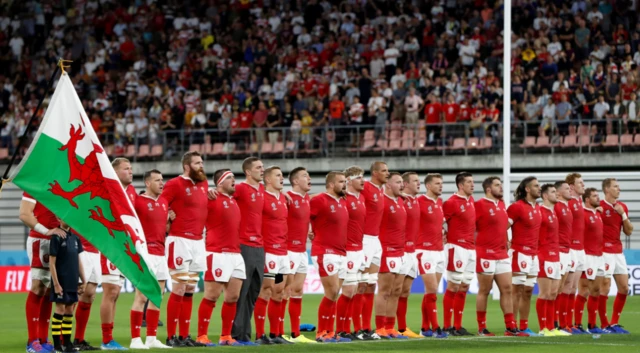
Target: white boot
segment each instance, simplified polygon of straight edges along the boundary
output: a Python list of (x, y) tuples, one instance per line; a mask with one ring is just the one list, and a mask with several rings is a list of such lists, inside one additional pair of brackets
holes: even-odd
[(136, 338), (133, 338), (131, 342), (130, 347), (132, 349), (148, 349), (150, 348), (145, 345), (144, 345), (140, 337)]
[(168, 349), (173, 348), (173, 347), (165, 345), (160, 341), (155, 338), (157, 337), (151, 336), (147, 336), (146, 338), (146, 342), (145, 344), (147, 348), (153, 348)]

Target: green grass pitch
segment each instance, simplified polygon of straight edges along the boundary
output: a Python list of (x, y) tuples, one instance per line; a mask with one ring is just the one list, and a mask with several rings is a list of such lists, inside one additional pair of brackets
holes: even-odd
[[(622, 318), (621, 323), (633, 334), (629, 335), (602, 335), (600, 339), (594, 339), (589, 335), (550, 338), (480, 337), (437, 339), (420, 339), (405, 341), (386, 341), (332, 344), (272, 346), (262, 347), (222, 347), (173, 349), (172, 352), (206, 352), (220, 350), (232, 352), (331, 352), (342, 351), (349, 352), (382, 351), (405, 352), (507, 352), (564, 353), (613, 352), (617, 353), (630, 352), (640, 352), (640, 297), (629, 297)], [(26, 342), (26, 325), (24, 313), (26, 294), (0, 294), (0, 353), (25, 352)], [(119, 297), (113, 337), (126, 348), (130, 342), (129, 313), (134, 294), (123, 294)], [(86, 339), (95, 346), (99, 346), (101, 335), (99, 316), (100, 295), (98, 295), (92, 309), (90, 321), (88, 325)], [(490, 300), (487, 321), (489, 330), (501, 336), (504, 330), (502, 315), (497, 301)], [(315, 324), (320, 295), (306, 295), (303, 300), (302, 322)], [(408, 324), (414, 331), (419, 332), (421, 295), (412, 295), (409, 299)], [(463, 325), (471, 332), (477, 332), (475, 316), (475, 295), (468, 295)], [(212, 317), (209, 338), (216, 342), (220, 329), (220, 305), (217, 306)], [(197, 328), (197, 311), (201, 296), (195, 294), (191, 328), (191, 334), (195, 335)], [(537, 330), (537, 318), (532, 304), (530, 323), (532, 330)], [(165, 328), (161, 326), (158, 330), (158, 338), (164, 341), (166, 334)], [(612, 297), (609, 301), (609, 313), (613, 302)], [(308, 337), (314, 338), (316, 333), (308, 333)], [(289, 331), (288, 316), (285, 329)], [(160, 319), (165, 320), (164, 309)], [(438, 303), (440, 309), (442, 300), (440, 296)], [(142, 328), (143, 338), (146, 330)], [(587, 316), (585, 307), (585, 321)]]

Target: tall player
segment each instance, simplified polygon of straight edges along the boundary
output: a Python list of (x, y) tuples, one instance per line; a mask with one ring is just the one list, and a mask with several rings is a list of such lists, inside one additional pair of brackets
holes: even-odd
[(476, 217), (473, 197), (474, 183), (472, 174), (467, 172), (458, 173), (455, 180), (458, 191), (449, 198), (443, 205), (443, 211), (447, 229), (447, 243), (445, 247), (447, 259), (447, 288), (443, 299), (444, 313), (444, 321), (445, 327), (451, 324), (451, 312), (454, 316), (454, 325), (448, 328), (448, 334), (455, 336), (473, 335), (462, 327), (462, 320), (467, 291), (475, 273), (476, 259), (474, 236), (476, 228)]
[(198, 311), (198, 341), (206, 344), (211, 342), (207, 336), (211, 316), (216, 303), (224, 289), (224, 302), (221, 309), (222, 327), (219, 344), (226, 346), (236, 346), (243, 345), (231, 337), (231, 330), (236, 311), (242, 281), (246, 278), (244, 261), (240, 253), (239, 237), (240, 211), (238, 206), (233, 197), (235, 190), (235, 177), (228, 168), (215, 171), (213, 178), (214, 184), (218, 193), (216, 199), (208, 201), (208, 211), (206, 227), (207, 270), (204, 277), (204, 296)]
[(382, 253), (380, 271), (378, 282), (379, 287), (375, 302), (376, 316), (376, 334), (383, 338), (393, 338), (404, 339), (409, 338), (395, 330), (395, 325), (398, 302), (405, 276), (401, 274), (403, 262), (405, 243), (405, 236), (407, 216), (402, 196), (403, 178), (398, 172), (390, 173), (389, 179), (385, 187), (383, 215), (380, 228), (380, 242), (382, 246)]
[[(143, 178), (146, 188), (144, 193), (136, 198), (134, 205), (135, 209), (145, 234), (149, 257), (149, 270), (156, 275), (162, 294), (164, 291), (166, 281), (170, 278), (165, 253), (165, 242), (169, 211), (167, 202), (162, 194), (164, 184), (162, 175), (160, 171), (154, 169), (144, 173)], [(130, 349), (171, 348), (156, 339), (160, 310), (153, 303), (149, 303), (147, 311), (147, 334), (146, 341), (143, 345), (140, 333), (143, 319), (143, 311), (147, 298), (136, 288), (134, 300), (130, 314), (130, 319), (132, 340), (130, 345)]]
[[(306, 250), (306, 245), (310, 227), (310, 198), (308, 194), (311, 188), (311, 179), (306, 169), (302, 167), (292, 169), (288, 177), (293, 190), (287, 192), (291, 200), (288, 210), (288, 241), (287, 248), (290, 265), (290, 274), (287, 279), (285, 295), (290, 297), (289, 302), (289, 311), (291, 331), (291, 340), (297, 343), (316, 343), (300, 334), (300, 319), (302, 308), (303, 289), (308, 267), (308, 256)], [(286, 296), (282, 303), (283, 319), (287, 301)], [(284, 319), (280, 325), (283, 332)]]
[(234, 196), (239, 206), (241, 215), (240, 230), (240, 248), (245, 264), (247, 278), (243, 281), (232, 331), (233, 338), (245, 345), (254, 345), (251, 339), (251, 320), (256, 302), (263, 282), (265, 259), (262, 232), (262, 215), (264, 203), (264, 186), (260, 183), (264, 177), (264, 165), (258, 158), (250, 157), (243, 160), (242, 169), (246, 177), (245, 181), (237, 184)]
[(561, 290), (557, 297), (555, 305), (558, 319), (558, 327), (565, 332), (571, 333), (572, 318), (568, 317), (569, 307), (573, 307), (573, 302), (569, 303), (569, 288), (565, 284), (569, 276), (569, 270), (571, 266), (571, 260), (570, 249), (572, 233), (573, 215), (569, 206), (569, 202), (571, 198), (571, 193), (569, 185), (564, 179), (554, 184), (557, 194), (557, 202), (554, 207), (558, 223), (559, 244), (560, 258), (560, 271), (561, 277), (559, 290)]
[[(345, 280), (343, 284), (343, 294), (349, 295), (354, 294), (353, 298), (350, 302), (349, 307), (351, 309), (349, 314), (354, 326), (354, 330), (351, 336), (357, 340), (371, 340), (372, 338), (368, 333), (362, 329), (362, 320), (361, 315), (363, 304), (363, 294), (367, 284), (362, 275), (359, 271), (364, 262), (363, 243), (364, 228), (366, 213), (365, 200), (362, 194), (365, 185), (364, 176), (364, 170), (356, 165), (348, 168), (344, 171), (347, 181), (347, 193), (346, 198), (349, 215), (346, 250), (346, 259), (347, 263)], [(341, 327), (337, 328), (338, 332), (350, 332), (350, 326), (349, 319), (347, 318)], [(339, 326), (341, 318), (338, 317)]]
[(418, 268), (424, 284), (425, 290), (421, 306), (422, 318), (421, 334), (426, 337), (446, 338), (447, 334), (442, 330), (438, 323), (437, 312), (437, 292), (440, 281), (445, 269), (445, 260), (443, 240), (443, 233), (444, 216), (442, 208), (443, 204), (440, 198), (443, 187), (443, 177), (439, 174), (428, 174), (425, 178), (424, 183), (427, 190), (426, 194), (418, 197), (420, 213), (420, 226), (416, 246), (416, 257), (418, 261)]
[(519, 330), (527, 333), (531, 336), (538, 336), (528, 326), (528, 321), (532, 295), (539, 269), (539, 264), (537, 256), (538, 248), (538, 241), (541, 221), (540, 208), (536, 201), (540, 196), (540, 184), (535, 177), (531, 176), (522, 180), (514, 193), (516, 202), (510, 205), (507, 211), (512, 231), (511, 247), (509, 251), (512, 266), (513, 310), (516, 320), (519, 316)]
[(336, 303), (343, 281), (339, 279), (339, 273), (342, 269), (345, 261), (347, 237), (347, 230), (349, 219), (346, 200), (343, 198), (346, 194), (346, 179), (343, 172), (331, 172), (327, 174), (325, 182), (326, 192), (311, 199), (310, 210), (310, 217), (313, 231), (311, 252), (312, 258), (318, 269), (324, 291), (324, 295), (318, 309), (318, 329), (316, 337), (316, 341), (323, 343), (342, 342), (349, 342), (349, 339), (336, 336), (334, 330), (334, 321), (337, 303)]
[(53, 345), (48, 342), (48, 333), (52, 307), (49, 297), (51, 277), (49, 269), (49, 245), (52, 234), (65, 238), (67, 233), (58, 228), (59, 222), (54, 214), (28, 194), (24, 192), (20, 205), (19, 218), (30, 230), (26, 245), (27, 252), (31, 268), (31, 289), (27, 297), (26, 308), (26, 317), (28, 333), (27, 353), (47, 352), (53, 350)]
[(479, 286), (478, 294), (476, 300), (476, 306), (478, 326), (478, 336), (496, 336), (486, 328), (487, 299), (495, 280), (500, 292), (500, 306), (504, 314), (505, 330), (505, 336), (529, 336), (528, 334), (517, 330), (513, 311), (511, 282), (512, 282), (511, 264), (507, 250), (508, 237), (507, 232), (509, 226), (508, 217), (503, 199), (503, 190), (502, 183), (499, 177), (493, 176), (485, 179), (482, 184), (485, 193), (485, 197), (475, 202), (477, 235), (476, 244), (476, 257), (477, 261), (476, 268)]
[(553, 184), (544, 184), (541, 188), (541, 195), (543, 202), (540, 208), (541, 218), (541, 222), (539, 236), (539, 247), (538, 251), (539, 269), (538, 277), (539, 293), (536, 304), (536, 308), (540, 330), (540, 335), (545, 336), (567, 336), (572, 334), (555, 328), (554, 321), (556, 311), (555, 308), (555, 302), (560, 286), (561, 273), (560, 270), (559, 223), (555, 212), (554, 207), (557, 202), (557, 190)]
[[(620, 195), (620, 187), (618, 181), (614, 178), (608, 178), (602, 181), (602, 189), (604, 193), (604, 199), (599, 203), (603, 210), (604, 217), (602, 218), (604, 227), (604, 258), (606, 274), (600, 294), (598, 311), (601, 319), (601, 323), (602, 327), (619, 334), (626, 334), (630, 333), (619, 325), (619, 319), (624, 307), (626, 301), (628, 290), (628, 277), (626, 259), (622, 251), (622, 244), (620, 238), (621, 231), (627, 236), (631, 235), (634, 227), (628, 216), (628, 209), (626, 205), (618, 200)], [(605, 326), (607, 317), (606, 314), (608, 294), (610, 290), (611, 282), (610, 276), (613, 276), (617, 286), (618, 291), (614, 302), (612, 316), (610, 324)]]
[[(286, 340), (282, 337), (284, 332), (280, 332), (281, 323), (284, 319), (281, 307), (286, 282), (284, 276), (290, 273), (290, 265), (287, 253), (287, 234), (288, 230), (287, 219), (288, 212), (287, 202), (281, 192), (284, 186), (284, 177), (280, 167), (272, 166), (265, 169), (264, 174), (264, 182), (265, 186), (264, 203), (262, 215), (262, 233), (264, 241), (265, 260), (264, 279), (255, 307), (254, 315), (256, 328), (256, 344), (288, 344), (293, 343)], [(270, 334), (268, 338), (265, 334), (265, 319), (267, 315), (267, 308), (270, 327)]]
[[(176, 217), (171, 223), (166, 241), (166, 254), (170, 275), (173, 283), (171, 293), (167, 305), (167, 345), (175, 347), (190, 346), (206, 346), (210, 343), (193, 341), (189, 333), (193, 301), (193, 294), (199, 280), (199, 273), (206, 270), (206, 258), (203, 234), (207, 218), (207, 198), (208, 184), (201, 155), (197, 152), (192, 151), (184, 154), (181, 161), (183, 170), (183, 174), (168, 181), (164, 186), (163, 195), (167, 202), (169, 208), (175, 213)], [(176, 329), (179, 321), (179, 336), (176, 338)]]
[(420, 180), (418, 174), (414, 172), (407, 172), (402, 174), (403, 184), (403, 194), (405, 209), (407, 214), (407, 218), (405, 232), (405, 251), (401, 273), (405, 277), (400, 295), (396, 314), (398, 322), (398, 331), (404, 336), (411, 338), (419, 338), (423, 336), (415, 333), (407, 327), (406, 319), (408, 298), (410, 294), (412, 285), (414, 280), (418, 274), (418, 265), (415, 250), (415, 244), (420, 226), (420, 207), (418, 203), (417, 198), (420, 188)]
[(389, 178), (389, 172), (386, 163), (378, 161), (372, 163), (370, 170), (371, 174), (371, 180), (366, 182), (362, 194), (365, 199), (366, 213), (364, 229), (363, 245), (364, 261), (364, 277), (367, 281), (367, 287), (363, 296), (362, 319), (362, 327), (375, 339), (379, 338), (372, 334), (371, 327), (371, 318), (373, 311), (374, 297), (382, 253), (382, 249), (379, 238), (380, 226), (382, 218), (382, 213), (384, 205), (384, 186), (387, 182)]
[[(600, 205), (600, 201), (598, 193), (595, 188), (586, 188), (582, 197), (584, 202), (584, 212), (585, 234), (589, 235), (584, 237), (585, 259), (585, 267), (584, 276), (588, 282), (587, 292), (584, 290), (582, 284), (579, 290), (580, 296), (585, 297), (588, 295), (588, 301), (587, 305), (588, 313), (588, 332), (594, 334), (613, 333), (607, 330), (603, 330), (596, 326), (596, 321), (599, 302), (600, 290), (606, 273), (603, 255), (604, 242), (603, 233), (603, 221), (600, 213), (597, 209)], [(576, 322), (577, 325), (581, 325), (581, 320)]]

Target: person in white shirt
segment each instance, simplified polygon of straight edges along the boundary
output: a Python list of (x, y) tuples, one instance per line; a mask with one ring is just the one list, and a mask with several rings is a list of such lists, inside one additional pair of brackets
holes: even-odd
[(371, 77), (378, 77), (385, 67), (385, 62), (382, 58), (378, 53), (375, 53), (370, 63), (370, 67)]
[(302, 29), (302, 33), (298, 36), (297, 41), (298, 46), (301, 47), (305, 47), (311, 43), (311, 35), (308, 33), (306, 28), (304, 26)]
[(396, 47), (394, 41), (389, 41), (387, 49), (386, 48), (384, 52), (385, 64), (385, 75), (387, 80), (390, 80), (394, 74), (396, 70), (398, 57), (400, 57), (400, 53)]
[(548, 99), (547, 104), (543, 107), (542, 114), (542, 120), (540, 126), (541, 131), (539, 132), (540, 136), (545, 136), (545, 132), (550, 128), (554, 121), (556, 117), (556, 107), (552, 99)]
[(555, 92), (559, 90), (561, 85), (564, 86), (565, 86), (566, 89), (569, 89), (569, 84), (567, 80), (565, 80), (564, 73), (559, 71), (557, 80), (553, 83), (552, 88), (552, 92)]
[(374, 117), (380, 108), (384, 103), (384, 99), (381, 95), (380, 97), (378, 90), (374, 89), (372, 91), (372, 95), (369, 100), (367, 105), (367, 109), (368, 115), (370, 118)]
[(608, 103), (605, 101), (604, 96), (600, 95), (598, 98), (598, 102), (595, 104), (594, 109), (594, 116), (596, 120), (602, 120), (604, 119), (606, 114), (610, 111), (610, 107)]
[(424, 105), (424, 100), (418, 95), (416, 95), (415, 88), (411, 87), (409, 91), (409, 95), (405, 98), (406, 116), (405, 114), (406, 119), (405, 120), (406, 124), (417, 124), (419, 119), (419, 113)]
[(403, 87), (407, 80), (406, 77), (402, 71), (401, 67), (396, 69), (396, 74), (392, 76), (390, 81), (392, 87), (398, 87), (398, 82), (402, 82)]
[(552, 35), (552, 41), (548, 44), (547, 45), (547, 50), (553, 57), (556, 61), (558, 60), (560, 51), (562, 51), (562, 45), (560, 42), (557, 34)]
[(640, 105), (637, 100), (637, 96), (635, 92), (630, 93), (630, 100), (626, 104), (626, 117), (628, 133), (635, 134), (640, 130)]
[(469, 69), (474, 65), (475, 59), (477, 53), (475, 48), (469, 41), (465, 36), (461, 36), (462, 43), (460, 43), (458, 48), (459, 50), (459, 55), (461, 58), (462, 64)]
[(24, 45), (24, 41), (20, 35), (16, 35), (10, 40), (9, 45), (11, 48), (14, 58), (19, 61), (21, 57)]

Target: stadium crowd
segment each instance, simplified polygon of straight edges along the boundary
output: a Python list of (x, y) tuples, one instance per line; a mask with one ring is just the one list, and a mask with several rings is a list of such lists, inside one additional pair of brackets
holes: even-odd
[[(345, 2), (312, 0), (304, 4), (286, 1), (188, 1), (132, 2), (129, 7), (118, 1), (74, 1), (72, 7), (64, 8), (51, 2), (21, 2), (4, 9), (0, 18), (0, 52), (2, 89), (0, 103), (1, 148), (12, 150), (42, 96), (47, 92), (47, 81), (59, 57), (74, 61), (69, 72), (96, 131), (103, 135), (103, 143), (121, 148), (132, 142), (155, 144), (162, 143), (163, 132), (171, 131), (168, 137), (204, 142), (205, 129), (217, 129), (220, 134), (210, 133), (212, 140), (225, 139), (228, 131), (243, 142), (277, 141), (288, 137), (307, 143), (313, 138), (314, 128), (341, 125), (376, 125), (381, 132), (388, 123), (427, 124), (477, 121), (471, 133), (477, 137), (499, 134), (498, 124), (481, 124), (501, 121), (502, 4), (498, 1), (349, 1)], [(425, 143), (433, 145), (444, 135), (438, 125), (433, 125)], [(240, 129), (265, 128), (252, 135)], [(462, 136), (464, 129), (451, 129), (451, 134)]]

